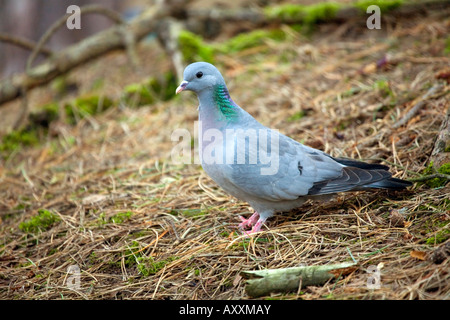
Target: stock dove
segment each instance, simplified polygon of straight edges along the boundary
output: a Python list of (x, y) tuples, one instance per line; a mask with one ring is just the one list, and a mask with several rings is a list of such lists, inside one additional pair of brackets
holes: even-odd
[(372, 188), (391, 189), (404, 189), (412, 183), (393, 177), (387, 166), (333, 157), (319, 150), (313, 149), (261, 124), (232, 100), (222, 75), (216, 67), (206, 62), (195, 62), (185, 68), (182, 82), (176, 90), (177, 94), (186, 90), (196, 92), (199, 102), (199, 148), (201, 163), (204, 170), (220, 187), (233, 196), (250, 204), (255, 211), (249, 219), (239, 217), (242, 221), (238, 226), (243, 229), (251, 228), (251, 232), (243, 231), (248, 234), (260, 231), (264, 222), (275, 213), (286, 211), (299, 207), (308, 199), (325, 200), (339, 192), (367, 190)]

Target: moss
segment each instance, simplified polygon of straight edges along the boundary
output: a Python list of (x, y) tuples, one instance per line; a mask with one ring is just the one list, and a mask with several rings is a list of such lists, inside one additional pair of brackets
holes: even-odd
[(201, 209), (173, 209), (175, 210), (171, 210), (169, 213), (173, 215), (180, 215), (180, 214), (186, 217), (193, 218), (198, 218), (206, 215), (208, 212)]
[(305, 11), (306, 15), (304, 19), (304, 23), (308, 25), (312, 25), (322, 21), (326, 21), (335, 17), (337, 12), (342, 6), (342, 5), (338, 3), (328, 2), (320, 3), (314, 5), (306, 6)]
[(18, 130), (14, 130), (2, 137), (0, 145), (0, 152), (11, 152), (22, 147), (32, 147), (37, 145), (40, 143), (41, 137), (47, 134), (50, 123), (58, 118), (59, 114), (59, 105), (55, 102), (44, 105), (29, 114), (28, 119), (29, 121), (26, 127)]
[(65, 110), (68, 122), (74, 124), (83, 118), (97, 114), (113, 106), (113, 101), (109, 98), (104, 96), (94, 95), (89, 95), (74, 99), (72, 102), (65, 105)]
[(52, 102), (42, 106), (36, 111), (30, 113), (29, 118), (31, 127), (41, 127), (48, 128), (51, 122), (56, 120), (59, 116), (59, 106), (57, 102)]
[(426, 242), (426, 244), (430, 245), (434, 245), (442, 243), (446, 241), (450, 236), (450, 231), (447, 229), (443, 230), (439, 231), (441, 232), (436, 233), (436, 235), (427, 239)]
[[(272, 20), (276, 20), (287, 23), (301, 22), (301, 25), (310, 27), (320, 22), (333, 19), (341, 8), (348, 7), (344, 4), (333, 2), (324, 2), (310, 5), (288, 4), (269, 6), (264, 9), (264, 13), (267, 19)], [(377, 5), (382, 13), (388, 12), (400, 6), (404, 3), (404, 0), (360, 0), (350, 5), (360, 10), (365, 14), (367, 9), (370, 5)]]
[[(441, 178), (437, 177), (437, 178), (430, 179), (425, 182), (425, 184), (429, 186), (431, 188), (439, 188), (445, 186), (449, 181), (449, 180), (445, 178)], [(450, 175), (450, 163), (445, 163), (439, 168), (438, 168), (437, 172), (443, 174)], [(428, 167), (423, 170), (422, 174), (427, 175), (431, 175), (435, 173), (435, 168), (434, 170), (433, 162), (431, 162)]]
[(178, 40), (181, 53), (186, 63), (192, 63), (198, 61), (203, 61), (211, 63), (214, 63), (214, 51), (213, 47), (205, 43), (202, 37), (191, 32), (184, 30), (180, 32)]
[[(127, 250), (125, 250), (124, 255), (124, 263), (127, 268), (135, 266), (141, 275), (145, 276), (145, 277), (156, 273), (163, 268), (167, 264), (179, 258), (177, 257), (170, 257), (166, 259), (157, 261), (152, 257), (148, 257), (144, 255), (139, 250), (140, 247), (137, 241), (133, 240), (131, 244), (127, 246)], [(111, 265), (115, 265), (119, 266), (122, 264), (119, 262), (115, 262), (110, 262)]]
[(123, 98), (127, 106), (132, 107), (138, 107), (146, 105), (150, 105), (154, 103), (158, 100), (167, 101), (174, 97), (177, 85), (176, 76), (171, 72), (166, 72), (160, 78), (152, 77), (141, 83), (131, 84), (125, 87), (123, 94)]
[(45, 209), (39, 209), (37, 215), (19, 224), (19, 229), (26, 233), (36, 233), (40, 231), (44, 231), (50, 228), (52, 225), (60, 220), (57, 215)]
[(230, 53), (237, 52), (264, 44), (267, 39), (279, 41), (284, 40), (286, 36), (285, 32), (280, 29), (274, 29), (272, 30), (257, 30), (250, 32), (246, 33), (242, 33), (236, 36), (231, 38), (220, 47), (220, 51), (226, 53)]
[(154, 103), (154, 98), (151, 94), (147, 85), (146, 84), (134, 83), (136, 84), (131, 84), (125, 87), (124, 92), (124, 98), (125, 102), (128, 107), (133, 106), (138, 106), (149, 105)]
[(112, 223), (119, 224), (120, 224), (129, 219), (133, 214), (134, 213), (129, 211), (127, 212), (121, 212), (113, 216), (109, 219)]
[(302, 110), (298, 112), (297, 112), (291, 116), (287, 119), (288, 121), (293, 122), (297, 121), (301, 119), (305, 116), (305, 112)]
[(266, 7), (264, 12), (266, 17), (271, 20), (279, 20), (283, 22), (302, 22), (303, 25), (311, 26), (319, 22), (328, 20), (334, 18), (337, 12), (344, 5), (334, 2), (325, 2), (311, 5), (284, 4)]
[(178, 85), (175, 74), (171, 72), (165, 72), (162, 77), (158, 78), (151, 78), (148, 84), (151, 89), (156, 95), (160, 100), (165, 101), (169, 100), (175, 96), (175, 91)]
[(382, 80), (377, 80), (374, 85), (374, 89), (378, 90), (383, 97), (388, 97), (389, 95), (392, 99), (393, 98), (395, 97), (394, 93), (391, 88), (389, 83), (387, 80), (381, 79)]
[(99, 226), (101, 226), (108, 223), (108, 219), (106, 219), (106, 216), (104, 212), (101, 212), (98, 217), (96, 223)]
[(360, 0), (353, 4), (353, 6), (359, 9), (365, 14), (366, 14), (367, 8), (372, 5), (377, 5), (380, 9), (381, 13), (385, 13), (390, 11), (401, 6), (404, 2), (404, 0)]
[[(425, 242), (426, 242), (427, 245), (436, 245), (445, 242), (450, 236), (450, 231), (447, 226), (449, 222), (449, 221), (438, 222), (434, 227), (434, 229), (438, 227), (438, 231), (431, 237), (427, 238)], [(431, 229), (430, 232), (432, 231)]]
[(78, 85), (74, 82), (70, 80), (69, 80), (67, 75), (63, 75), (57, 77), (52, 81), (50, 85), (52, 89), (56, 94), (57, 97), (61, 97), (70, 93), (76, 93), (78, 89)]
[(15, 150), (21, 147), (28, 146), (34, 146), (39, 144), (38, 130), (35, 128), (25, 128), (27, 129), (15, 130), (5, 135), (2, 139), (0, 146), (0, 152), (10, 152)]
[(273, 20), (275, 19), (280, 20), (284, 22), (289, 21), (298, 21), (303, 19), (305, 6), (296, 4), (285, 4), (281, 5), (269, 6), (264, 9), (264, 13), (267, 19)]
[(124, 262), (126, 267), (131, 267), (135, 265), (136, 263), (136, 259), (140, 258), (141, 256), (141, 252), (137, 252), (139, 251), (139, 244), (137, 241), (133, 240), (131, 244), (131, 245), (128, 246), (127, 250), (125, 250), (124, 255), (125, 257)]
[(149, 276), (150, 275), (155, 274), (159, 271), (164, 268), (164, 266), (177, 259), (179, 258), (177, 257), (170, 257), (164, 260), (156, 261), (155, 261), (153, 257), (138, 257), (137, 259), (136, 257), (137, 267), (138, 271), (145, 277)]
[(445, 41), (445, 45), (444, 54), (446, 55), (450, 55), (450, 36), (447, 36), (446, 40)]
[(104, 225), (109, 223), (120, 224), (124, 222), (130, 218), (133, 214), (133, 212), (129, 211), (125, 212), (120, 212), (108, 218), (107, 218), (105, 213), (103, 212), (100, 213), (97, 219), (97, 225), (100, 226)]

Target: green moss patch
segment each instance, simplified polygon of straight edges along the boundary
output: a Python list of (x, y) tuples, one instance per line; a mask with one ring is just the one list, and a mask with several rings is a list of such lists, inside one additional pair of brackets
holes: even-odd
[(34, 146), (39, 144), (39, 139), (37, 130), (34, 128), (26, 128), (28, 129), (16, 130), (11, 132), (5, 135), (2, 139), (0, 146), (0, 152), (11, 152), (21, 147), (26, 146)]
[(360, 0), (353, 4), (353, 6), (361, 10), (363, 14), (366, 14), (367, 8), (372, 5), (377, 5), (382, 13), (385, 13), (397, 8), (403, 4), (405, 0)]
[(120, 224), (124, 222), (130, 218), (133, 214), (133, 212), (128, 211), (126, 212), (121, 212), (111, 217), (110, 220), (111, 222), (116, 224)]
[(153, 257), (140, 257), (136, 258), (137, 268), (140, 274), (141, 274), (145, 277), (155, 274), (159, 271), (163, 269), (165, 265), (166, 265), (173, 261), (178, 259), (178, 257), (170, 257), (166, 259), (156, 261)]
[(106, 110), (113, 106), (113, 101), (109, 98), (104, 96), (94, 95), (88, 95), (90, 96), (85, 96), (74, 99), (71, 103), (66, 104), (64, 108), (66, 113), (67, 119), (69, 123), (73, 124), (86, 117), (94, 115)]
[(192, 63), (198, 61), (203, 61), (211, 63), (214, 63), (214, 51), (213, 47), (205, 43), (202, 37), (191, 32), (184, 30), (180, 32), (178, 40), (180, 49), (182, 54), (183, 58), (186, 63)]
[(285, 40), (286, 36), (285, 32), (280, 29), (274, 29), (272, 30), (257, 30), (250, 32), (246, 33), (242, 33), (236, 36), (231, 38), (220, 47), (220, 51), (225, 53), (229, 53), (238, 52), (250, 48), (262, 45), (269, 39), (279, 41)]
[(19, 229), (26, 233), (37, 233), (40, 231), (44, 231), (50, 229), (54, 224), (61, 219), (55, 214), (45, 209), (39, 209), (37, 215), (19, 224)]
[(305, 116), (305, 111), (301, 110), (301, 111), (295, 113), (291, 116), (286, 119), (290, 122), (294, 122), (297, 121), (301, 119)]
[[(431, 188), (439, 188), (445, 186), (449, 181), (449, 180), (445, 178), (435, 177), (437, 178), (430, 179), (425, 182), (425, 184), (429, 186)], [(437, 172), (443, 174), (450, 175), (450, 163), (445, 163), (439, 168), (438, 168)], [(422, 174), (427, 175), (431, 175), (435, 173), (435, 170), (432, 163), (431, 162), (427, 168), (423, 170)]]
[(137, 83), (126, 86), (122, 97), (125, 103), (129, 107), (138, 107), (146, 105), (150, 105), (158, 101), (167, 101), (174, 97), (177, 86), (176, 76), (171, 72), (167, 72), (160, 77), (152, 77), (141, 83)]
[(286, 4), (266, 7), (264, 11), (266, 17), (271, 20), (278, 20), (282, 22), (297, 22), (302, 23), (305, 25), (311, 26), (319, 22), (328, 20), (334, 18), (338, 10), (343, 7), (343, 5), (335, 2), (325, 2), (311, 5)]
[(208, 212), (201, 209), (180, 209), (176, 210), (171, 210), (169, 213), (173, 215), (181, 215), (190, 218), (198, 218), (206, 215)]

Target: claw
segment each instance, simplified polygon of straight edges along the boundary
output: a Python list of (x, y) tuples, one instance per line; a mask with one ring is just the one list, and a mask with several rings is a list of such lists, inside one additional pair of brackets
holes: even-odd
[(248, 236), (252, 235), (254, 233), (261, 231), (261, 228), (266, 219), (261, 217), (260, 216), (258, 212), (256, 212), (248, 219), (243, 218), (245, 217), (239, 216), (242, 222), (239, 225), (240, 228), (243, 229), (246, 227), (251, 227), (250, 231), (243, 230), (244, 233)]
[(242, 222), (239, 224), (239, 228), (244, 229), (247, 227), (253, 227), (258, 221), (260, 217), (258, 212), (255, 211), (253, 215), (250, 218), (246, 219), (244, 217), (240, 216), (238, 217), (240, 218)]

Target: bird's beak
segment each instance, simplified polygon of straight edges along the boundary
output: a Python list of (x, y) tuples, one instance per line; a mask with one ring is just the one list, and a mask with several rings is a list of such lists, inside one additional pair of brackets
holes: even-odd
[(183, 80), (176, 90), (176, 94), (177, 94), (184, 90), (188, 84), (190, 82)]

